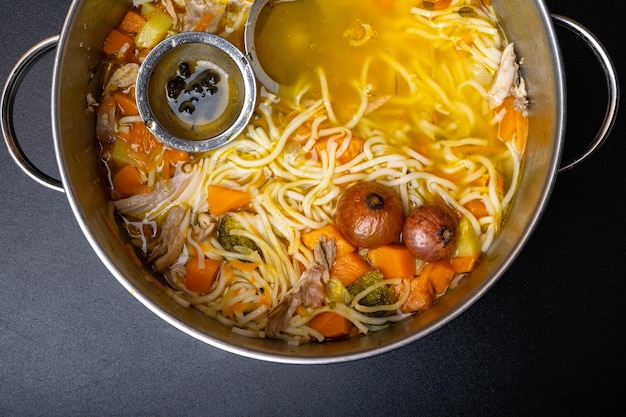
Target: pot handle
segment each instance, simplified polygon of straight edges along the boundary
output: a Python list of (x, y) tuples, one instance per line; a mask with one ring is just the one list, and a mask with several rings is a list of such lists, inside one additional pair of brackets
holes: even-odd
[(560, 15), (552, 14), (554, 22), (578, 35), (591, 49), (602, 66), (606, 79), (608, 94), (606, 110), (603, 122), (594, 139), (582, 153), (561, 165), (559, 169), (559, 173), (569, 170), (579, 164), (599, 148), (607, 138), (616, 120), (619, 100), (619, 88), (616, 68), (606, 50), (599, 40), (585, 27), (579, 23), (569, 18)]
[(57, 46), (59, 39), (58, 35), (46, 39), (36, 44), (25, 53), (17, 62), (11, 71), (9, 76), (4, 86), (0, 108), (2, 117), (0, 121), (4, 138), (9, 151), (14, 160), (21, 169), (34, 180), (47, 187), (57, 191), (65, 192), (61, 181), (51, 177), (42, 171), (33, 164), (26, 155), (20, 146), (15, 134), (13, 122), (13, 109), (17, 91), (27, 71), (48, 51)]

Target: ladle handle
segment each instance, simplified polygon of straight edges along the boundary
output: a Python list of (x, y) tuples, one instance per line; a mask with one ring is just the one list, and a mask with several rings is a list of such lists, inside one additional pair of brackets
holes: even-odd
[(617, 113), (619, 101), (619, 90), (617, 72), (615, 67), (611, 59), (606, 50), (599, 40), (586, 28), (579, 23), (569, 18), (556, 14), (552, 14), (553, 20), (558, 24), (574, 33), (584, 40), (594, 53), (601, 65), (606, 78), (608, 97), (605, 115), (602, 124), (595, 137), (585, 150), (576, 156), (562, 164), (559, 170), (559, 174), (576, 166), (588, 157), (600, 147), (608, 137), (617, 117)]
[(48, 51), (57, 46), (59, 40), (59, 36), (53, 36), (38, 43), (26, 52), (17, 62), (14, 66), (4, 86), (0, 108), (2, 117), (0, 121), (4, 138), (10, 154), (19, 167), (34, 180), (47, 187), (57, 191), (65, 192), (61, 181), (49, 176), (34, 165), (29, 159), (22, 149), (16, 137), (13, 121), (13, 109), (17, 91), (22, 81), (28, 70)]

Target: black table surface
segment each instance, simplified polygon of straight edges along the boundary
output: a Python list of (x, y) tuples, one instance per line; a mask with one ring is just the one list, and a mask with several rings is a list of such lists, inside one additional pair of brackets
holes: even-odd
[[(411, 415), (415, 416), (494, 415), (625, 415), (626, 373), (624, 355), (626, 268), (625, 141), (626, 127), (622, 113), (605, 145), (575, 169), (559, 174), (553, 194), (537, 228), (516, 261), (487, 294), (454, 321), (418, 342), (386, 354), (343, 364), (307, 366), (269, 363), (230, 354), (193, 339), (155, 316), (120, 285), (101, 262), (83, 236), (64, 194), (52, 191), (31, 180), (12, 161), (5, 146), (0, 147), (0, 415), (168, 415)], [(568, 118), (565, 155), (573, 155), (591, 140), (604, 114), (605, 90), (600, 70), (581, 40), (559, 29), (568, 80)], [(59, 33), (71, 0), (0, 0), (0, 79), (4, 80), (17, 59), (37, 41)], [(58, 177), (52, 142), (49, 103), (54, 54), (49, 54), (28, 74), (14, 114), (18, 136), (31, 159), (46, 172)], [(624, 44), (625, 6), (621, 0), (546, 0), (549, 11), (574, 18), (592, 30), (608, 50), (622, 75), (626, 75)]]

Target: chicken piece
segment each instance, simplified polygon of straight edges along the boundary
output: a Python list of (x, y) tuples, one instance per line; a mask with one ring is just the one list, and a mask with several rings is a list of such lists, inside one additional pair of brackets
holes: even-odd
[(162, 0), (162, 3), (166, 11), (172, 18), (173, 24), (176, 25), (178, 21), (178, 16), (174, 7), (172, 0)]
[(301, 277), (295, 285), (290, 289), (279, 303), (269, 314), (266, 332), (270, 335), (275, 335), (281, 332), (287, 325), (289, 321), (294, 314), (298, 306), (303, 305), (306, 307), (318, 307), (323, 303), (325, 294), (325, 284), (329, 281), (330, 277), (329, 271), (336, 257), (336, 247), (334, 239), (327, 240), (323, 236), (314, 249), (314, 262), (303, 273)]
[(179, 257), (186, 239), (187, 233), (190, 226), (191, 211), (188, 207), (178, 206), (170, 208), (162, 225), (157, 242), (152, 249), (148, 258), (148, 262), (153, 264), (155, 271), (160, 272), (166, 271)]
[(516, 60), (516, 55), (514, 49), (514, 44), (510, 43), (505, 48), (502, 53), (499, 67), (491, 87), (487, 94), (487, 101), (492, 108), (496, 108), (502, 105), (505, 98), (511, 95), (515, 98), (514, 104), (517, 110), (522, 111), (526, 110), (528, 102), (524, 79), (519, 75), (519, 65)]
[[(116, 125), (116, 118), (117, 106), (113, 105), (114, 106), (99, 107), (97, 112), (96, 125), (96, 131), (98, 139), (103, 143), (113, 143), (116, 139), (117, 126)], [(107, 100), (112, 100), (109, 94), (102, 99), (103, 104)]]
[(136, 81), (139, 70), (139, 65), (135, 63), (130, 63), (122, 66), (116, 69), (111, 77), (105, 86), (103, 94), (108, 94), (113, 92), (117, 90), (124, 90), (133, 86), (134, 86)]
[(373, 100), (368, 100), (368, 103), (364, 113), (366, 115), (376, 110), (385, 104), (391, 97), (390, 95), (387, 95), (380, 97), (372, 99)]
[(206, 29), (207, 32), (213, 33), (217, 33), (220, 24), (223, 18), (226, 14), (227, 9), (226, 4), (212, 0), (172, 0), (186, 11), (181, 15), (182, 29), (184, 31), (189, 31), (196, 30), (196, 25), (210, 13), (211, 18)]
[(518, 70), (518, 65), (516, 62), (516, 56), (514, 50), (513, 43), (509, 43), (505, 48), (502, 53), (500, 64), (493, 83), (487, 95), (487, 100), (492, 107), (493, 108), (500, 106), (506, 97), (510, 94), (516, 78)]
[(172, 178), (166, 180), (162, 180), (156, 183), (154, 188), (151, 192), (142, 194), (137, 194), (113, 202), (115, 208), (125, 215), (135, 218), (145, 218), (149, 220), (153, 220), (159, 217), (163, 216), (173, 202), (182, 201), (188, 201), (188, 196), (201, 186), (202, 180), (202, 170), (198, 169), (194, 169), (188, 173), (178, 169)]
[[(135, 84), (139, 68), (139, 65), (133, 63), (122, 66), (116, 69), (104, 88), (101, 104), (110, 98), (111, 94), (119, 89), (124, 90), (130, 88)], [(104, 143), (111, 143), (115, 141), (117, 129), (116, 120), (116, 106), (106, 106), (107, 111), (103, 111), (101, 106), (97, 113), (96, 126), (96, 132), (100, 141)]]

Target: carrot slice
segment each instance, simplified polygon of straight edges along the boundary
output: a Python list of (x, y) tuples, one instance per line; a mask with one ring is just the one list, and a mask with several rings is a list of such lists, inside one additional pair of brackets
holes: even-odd
[(194, 31), (202, 32), (207, 31), (208, 28), (215, 18), (214, 14), (210, 12), (207, 12), (202, 18), (198, 20), (198, 22), (194, 25), (193, 30)]
[(461, 256), (457, 257), (454, 257), (449, 261), (455, 273), (465, 273), (469, 272), (473, 270), (478, 260), (478, 256)]
[(171, 165), (176, 165), (181, 162), (186, 162), (190, 157), (190, 153), (185, 151), (174, 149), (168, 149), (163, 152), (163, 164), (161, 172), (162, 177), (166, 179), (171, 178), (172, 174), (171, 169)]
[(179, 162), (185, 162), (189, 160), (190, 156), (191, 156), (189, 152), (181, 150), (175, 149), (168, 149), (164, 152), (168, 155), (168, 158), (169, 162), (175, 164)]
[(146, 22), (146, 19), (138, 13), (132, 10), (129, 10), (124, 17), (121, 22), (118, 28), (121, 31), (129, 35), (135, 35), (141, 31)]
[(505, 98), (502, 104), (498, 109), (498, 112), (503, 111), (504, 113), (500, 121), (498, 131), (498, 137), (503, 141), (510, 141), (515, 133), (516, 129), (516, 121), (515, 110), (513, 106), (513, 99), (510, 95), (509, 97)]
[(437, 294), (441, 294), (445, 292), (454, 276), (455, 272), (449, 262), (445, 260), (426, 263), (419, 275), (428, 278), (431, 282), (433, 287)]
[(202, 293), (208, 292), (213, 284), (223, 261), (207, 258), (204, 259), (204, 268), (200, 268), (197, 256), (188, 259), (186, 266), (186, 274), (185, 287), (190, 291)]
[(330, 224), (319, 229), (313, 230), (303, 235), (302, 238), (304, 245), (311, 250), (319, 243), (321, 237), (324, 236), (328, 239), (334, 238), (337, 250), (335, 256), (340, 257), (349, 253), (355, 251), (356, 247), (347, 241), (338, 228), (334, 225)]
[[(433, 289), (431, 281), (426, 276), (420, 275), (411, 279), (409, 283), (409, 296), (401, 307), (402, 312), (415, 312), (423, 310), (432, 304), (434, 297)], [(405, 284), (403, 283), (401, 287), (403, 290)]]
[(117, 105), (121, 112), (122, 116), (133, 116), (139, 114), (138, 109), (135, 98), (132, 96), (118, 91), (113, 94)]
[(522, 152), (525, 147), (528, 135), (528, 119), (523, 112), (515, 108), (515, 98), (509, 95), (503, 102), (497, 111), (505, 111), (499, 125), (498, 136), (501, 140), (507, 142), (512, 141), (518, 151)]
[(416, 270), (416, 259), (413, 257), (405, 246), (397, 245), (386, 245), (374, 249), (370, 249), (367, 256), (370, 263), (381, 271), (386, 278), (410, 278), (414, 277)]
[(516, 134), (514, 140), (514, 144), (516, 148), (520, 153), (524, 151), (528, 137), (529, 133), (529, 124), (528, 117), (523, 114), (523, 113), (518, 111), (516, 115), (517, 117), (516, 130)]
[(259, 262), (245, 262), (237, 259), (233, 259), (227, 262), (234, 268), (244, 272), (251, 272), (255, 270), (260, 264)]
[(127, 132), (118, 132), (118, 136), (124, 138), (129, 144), (138, 145), (133, 147), (133, 151), (149, 156), (153, 150), (157, 149), (162, 146), (162, 143), (151, 133), (143, 122), (130, 123), (130, 130)]
[(472, 182), (473, 184), (483, 186), (488, 186), (490, 181), (495, 181), (495, 188), (497, 192), (502, 193), (504, 190), (504, 178), (502, 174), (496, 171), (494, 179), (487, 173), (482, 175)]
[(115, 190), (124, 196), (128, 196), (136, 194), (145, 193), (150, 191), (151, 187), (144, 185), (139, 171), (134, 165), (125, 165), (113, 176), (112, 181)]
[[(349, 143), (345, 151), (336, 159), (339, 164), (344, 164), (348, 162), (358, 155), (361, 151), (363, 144), (363, 140), (359, 138), (352, 138)], [(318, 154), (324, 150), (327, 150), (328, 138), (324, 138), (318, 140), (315, 144), (315, 148)], [(342, 144), (338, 141), (337, 145), (339, 146)]]
[(247, 204), (251, 201), (251, 194), (246, 191), (237, 190), (226, 187), (211, 184), (208, 188), (208, 204), (210, 213), (216, 216), (241, 207)]
[(237, 302), (239, 303), (235, 303), (231, 308), (231, 311), (233, 315), (242, 315), (244, 314), (252, 311), (259, 307), (259, 303), (249, 302)]
[(477, 218), (483, 217), (488, 215), (489, 213), (484, 202), (479, 199), (475, 199), (467, 202), (464, 206), (467, 209)]
[(423, 3), (423, 8), (427, 9), (428, 10), (440, 10), (445, 8), (449, 6), (450, 5), (452, 0), (424, 0)]
[(330, 270), (330, 275), (336, 278), (343, 283), (343, 285), (347, 287), (371, 269), (371, 266), (356, 252), (351, 252), (347, 254), (336, 258)]
[(106, 55), (118, 61), (126, 61), (133, 50), (134, 50), (135, 44), (132, 38), (114, 29), (110, 33), (103, 46), (103, 50)]
[(352, 323), (344, 317), (332, 311), (326, 311), (318, 314), (309, 321), (308, 325), (326, 338), (336, 338), (348, 335), (352, 327)]

